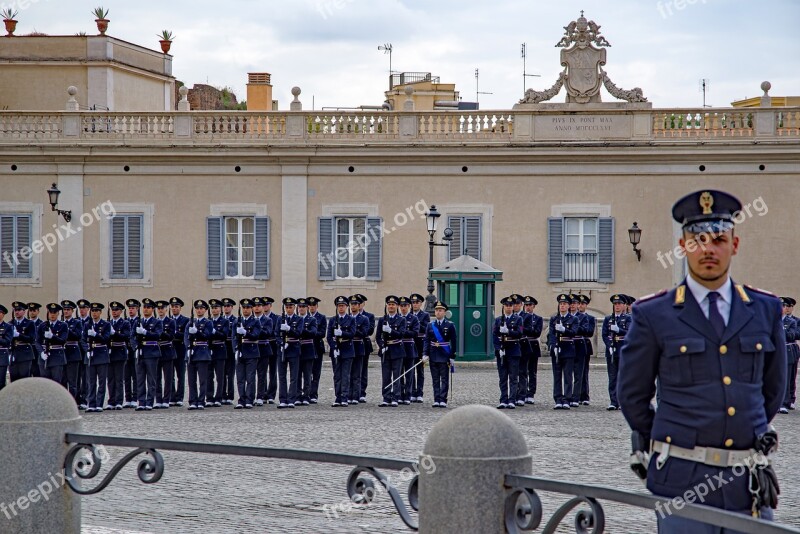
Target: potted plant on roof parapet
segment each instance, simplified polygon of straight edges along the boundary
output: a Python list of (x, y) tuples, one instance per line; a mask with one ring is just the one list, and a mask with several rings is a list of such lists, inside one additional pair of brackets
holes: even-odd
[(96, 17), (95, 21), (100, 35), (104, 35), (108, 27), (109, 21), (107, 17), (109, 13), (109, 10), (102, 7), (96, 7), (91, 13)]
[(18, 21), (14, 19), (18, 13), (16, 10), (12, 10), (10, 7), (2, 10), (0, 14), (3, 18), (3, 19), (7, 33), (7, 37), (12, 37), (14, 32)]
[(156, 35), (160, 38), (161, 49), (165, 55), (170, 51), (171, 43), (174, 39), (173, 32), (166, 30), (162, 30), (162, 32)]

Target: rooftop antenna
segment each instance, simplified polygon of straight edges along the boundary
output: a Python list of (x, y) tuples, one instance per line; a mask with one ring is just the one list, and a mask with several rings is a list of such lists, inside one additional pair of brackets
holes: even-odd
[(479, 69), (475, 68), (476, 89), (476, 104), (480, 103), (479, 102), (479, 95), (482, 94), (494, 94), (491, 92), (483, 92), (479, 90)]
[(710, 85), (710, 80), (705, 78), (704, 78), (700, 80), (700, 91), (702, 92), (703, 96), (703, 108), (707, 107), (711, 107), (711, 105), (706, 105), (706, 94)]
[(541, 77), (537, 74), (526, 74), (526, 52), (527, 44), (522, 42), (521, 47), (521, 56), (523, 60), (523, 94), (525, 93), (527, 88), (526, 85), (526, 77)]
[(391, 91), (392, 87), (392, 57), (393, 45), (390, 43), (386, 43), (383, 45), (379, 45), (378, 48), (379, 51), (383, 51), (384, 53), (389, 55), (389, 75), (390, 73), (389, 88)]

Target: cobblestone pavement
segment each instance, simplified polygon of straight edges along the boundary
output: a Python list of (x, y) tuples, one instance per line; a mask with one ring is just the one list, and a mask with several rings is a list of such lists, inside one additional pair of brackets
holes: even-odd
[[(108, 488), (96, 495), (83, 498), (84, 534), (176, 533), (296, 533), (407, 532), (386, 495), (379, 495), (371, 505), (334, 516), (325, 512), (325, 505), (347, 504), (346, 482), (350, 467), (314, 463), (173, 452), (163, 452), (166, 467), (162, 481), (151, 485), (141, 484), (135, 474), (135, 464), (126, 466)], [(416, 459), (433, 424), (446, 412), (430, 408), (430, 384), (426, 383), (427, 403), (395, 408), (377, 408), (379, 369), (375, 364), (370, 370), (369, 404), (345, 409), (331, 409), (332, 389), (324, 389), (320, 405), (278, 411), (274, 406), (235, 411), (230, 406), (191, 413), (184, 408), (147, 412), (125, 411), (84, 415), (83, 431), (87, 433), (332, 451), (410, 459)], [(637, 491), (645, 491), (628, 467), (629, 431), (620, 412), (607, 412), (607, 381), (604, 367), (591, 369), (592, 405), (567, 412), (552, 410), (552, 375), (549, 368), (540, 369), (537, 405), (504, 412), (520, 425), (533, 455), (533, 475)], [(781, 480), (782, 494), (776, 520), (800, 527), (800, 490), (791, 480), (800, 470), (800, 456), (796, 451), (800, 429), (800, 412), (776, 418), (782, 449), (776, 460), (776, 469)], [(497, 399), (497, 374), (491, 367), (459, 368), (454, 381), (454, 397), (451, 408), (473, 403), (495, 406)], [(652, 512), (605, 502), (606, 532), (647, 533), (656, 531)], [(542, 493), (546, 519), (570, 497)], [(113, 462), (129, 451), (108, 447)], [(332, 382), (329, 366), (323, 367), (323, 384), (328, 387)], [(571, 514), (559, 532), (573, 532)]]

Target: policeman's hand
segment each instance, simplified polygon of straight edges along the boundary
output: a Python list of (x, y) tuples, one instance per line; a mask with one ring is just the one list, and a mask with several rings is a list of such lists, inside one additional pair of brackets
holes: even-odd
[(241, 335), (245, 335), (247, 332), (245, 328), (241, 326), (238, 326), (236, 330), (237, 334)]
[(503, 334), (507, 334), (509, 331), (508, 327), (504, 325), (503, 325), (499, 328), (499, 332)]
[(557, 330), (559, 332), (563, 332), (566, 330), (564, 326), (561, 324), (556, 324), (555, 326), (555, 330)]
[(189, 334), (196, 334), (198, 331), (198, 329), (194, 326), (190, 326), (188, 329)]
[(553, 353), (555, 357), (558, 357), (560, 352), (558, 347), (554, 347), (553, 349)]
[(454, 358), (450, 358), (449, 360), (450, 366), (453, 366), (455, 362), (455, 359)]
[(47, 353), (48, 352), (42, 352), (41, 355), (41, 357), (43, 361), (47, 361), (48, 357), (49, 357)]
[(144, 328), (140, 326), (139, 325), (136, 329), (136, 333), (142, 335), (146, 334), (147, 332), (148, 331)]
[(334, 359), (338, 358), (340, 354), (340, 351), (337, 349), (336, 348), (333, 352)]
[(505, 351), (503, 350), (499, 350), (499, 355), (501, 358), (505, 356)]
[(110, 334), (113, 335), (117, 332), (115, 330), (112, 325), (110, 328)]
[(214, 335), (216, 334), (216, 329), (214, 328), (212, 328), (212, 330), (211, 334)]
[(341, 336), (343, 333), (343, 331), (339, 328), (337, 328), (333, 330), (334, 336)]
[(13, 328), (12, 326), (13, 334), (13, 338), (15, 338), (19, 337), (20, 334), (19, 333), (14, 326)]
[(91, 337), (95, 337), (96, 335), (96, 333), (94, 329), (90, 329), (88, 332), (88, 336)]
[(618, 333), (620, 330), (618, 325), (614, 324), (613, 324), (609, 326), (610, 330), (616, 333)]
[(48, 330), (44, 332), (44, 337), (47, 339), (52, 339), (53, 337), (53, 335), (51, 331)]
[(429, 357), (428, 355), (424, 355), (422, 356), (422, 360), (424, 363), (428, 363), (429, 361)]
[(288, 324), (284, 323), (283, 322), (280, 326), (280, 330), (285, 332), (290, 330), (291, 328)]
[(637, 450), (632, 452), (630, 459), (630, 466), (637, 477), (644, 481), (647, 479), (647, 472), (650, 459), (649, 453), (645, 451)]
[(390, 333), (392, 332), (392, 328), (390, 325), (386, 324), (385, 323), (382, 327), (382, 331), (386, 333)]

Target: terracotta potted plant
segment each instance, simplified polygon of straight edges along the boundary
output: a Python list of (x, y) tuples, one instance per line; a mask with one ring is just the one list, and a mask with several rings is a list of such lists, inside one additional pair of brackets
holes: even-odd
[(168, 53), (171, 47), (171, 43), (174, 39), (172, 32), (167, 30), (162, 30), (162, 32), (157, 35), (160, 39), (161, 48), (164, 54)]
[(100, 35), (104, 35), (107, 30), (109, 22), (110, 22), (107, 18), (109, 10), (102, 7), (96, 7), (91, 13), (96, 17), (95, 21)]
[(17, 20), (15, 18), (18, 12), (9, 8), (4, 8), (0, 13), (2, 15), (5, 26), (7, 33), (7, 38), (12, 36), (17, 24)]

